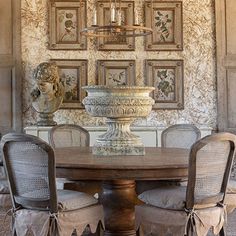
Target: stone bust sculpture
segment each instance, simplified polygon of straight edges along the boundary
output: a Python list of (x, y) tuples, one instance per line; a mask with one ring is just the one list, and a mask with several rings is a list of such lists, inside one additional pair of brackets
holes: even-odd
[(49, 62), (43, 62), (38, 65), (36, 69), (34, 74), (34, 78), (36, 81), (36, 85), (31, 93), (32, 101), (32, 105), (35, 110), (39, 113), (39, 119), (37, 125), (47, 126), (56, 125), (56, 123), (53, 119), (53, 114), (60, 106), (62, 104), (64, 92), (64, 88), (61, 82), (59, 77), (58, 68), (55, 63)]

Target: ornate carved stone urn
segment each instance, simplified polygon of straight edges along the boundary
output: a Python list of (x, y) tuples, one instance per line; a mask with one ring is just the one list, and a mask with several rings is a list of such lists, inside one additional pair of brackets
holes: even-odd
[(153, 87), (121, 86), (112, 87), (106, 86), (86, 86), (82, 88), (87, 91), (88, 95), (83, 101), (86, 110), (91, 116), (102, 117), (107, 117), (107, 122), (108, 128), (106, 133), (98, 137), (94, 146), (93, 147), (93, 154), (102, 156), (115, 155), (145, 155), (145, 149), (140, 138), (130, 131), (130, 126), (136, 117), (146, 117), (151, 111), (154, 100), (148, 94), (155, 89)]

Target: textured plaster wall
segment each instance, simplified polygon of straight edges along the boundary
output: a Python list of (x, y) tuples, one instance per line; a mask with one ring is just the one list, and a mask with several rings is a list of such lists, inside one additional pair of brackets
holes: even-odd
[[(216, 84), (215, 51), (215, 43), (214, 0), (183, 0), (183, 26), (184, 50), (180, 52), (148, 52), (144, 51), (143, 42), (142, 38), (136, 38), (136, 50), (132, 52), (119, 51), (119, 52), (112, 51), (104, 52), (95, 50), (94, 44), (93, 40), (88, 40), (88, 49), (85, 51), (56, 51), (48, 50), (49, 35), (48, 34), (48, 0), (22, 0), (22, 54), (24, 78), (23, 82), (24, 126), (34, 124), (36, 120), (36, 114), (30, 107), (31, 102), (29, 94), (34, 82), (32, 77), (33, 71), (39, 63), (51, 59), (88, 59), (88, 79), (90, 84), (95, 84), (95, 67), (97, 59), (132, 59), (136, 60), (136, 73), (138, 85), (143, 85), (143, 72), (145, 59), (183, 59), (185, 64), (184, 69), (184, 92), (185, 106), (184, 110), (159, 110), (153, 111), (147, 119), (136, 121), (136, 125), (168, 125), (178, 123), (193, 123), (199, 126), (204, 125), (210, 126), (214, 128), (216, 125)], [(59, 123), (76, 123), (82, 125), (93, 125), (104, 124), (104, 119), (99, 119), (88, 116), (84, 110), (58, 110), (55, 115), (55, 120)], [(92, 15), (92, 0), (88, 0), (88, 15)], [(88, 25), (91, 25), (92, 19), (88, 16)]]

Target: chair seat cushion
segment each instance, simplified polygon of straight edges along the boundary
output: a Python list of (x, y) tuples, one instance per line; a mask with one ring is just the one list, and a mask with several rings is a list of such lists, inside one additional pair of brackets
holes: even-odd
[[(162, 187), (155, 189), (143, 192), (143, 193), (139, 195), (139, 199), (146, 203), (147, 204), (161, 208), (179, 210), (183, 210), (185, 206), (186, 192), (186, 187), (184, 186), (165, 186), (167, 187)], [(228, 205), (236, 207), (236, 181), (234, 180), (230, 180), (228, 185), (226, 198), (225, 199), (225, 203)]]
[(186, 187), (180, 186), (173, 186), (169, 187), (163, 187), (146, 191), (139, 195), (138, 198), (147, 204), (161, 208), (169, 209), (182, 210), (183, 210), (185, 206), (186, 192)]
[(81, 192), (66, 190), (57, 190), (58, 204), (58, 209), (61, 211), (69, 211), (79, 209), (96, 204), (98, 203), (97, 199), (96, 199), (92, 196), (88, 194)]
[(0, 194), (7, 194), (11, 193), (9, 191), (8, 182), (9, 181), (0, 179)]
[[(157, 207), (166, 209), (175, 210), (184, 210), (186, 201), (186, 193), (187, 187), (185, 186), (165, 186), (167, 187), (163, 187), (151, 190), (144, 192), (138, 196), (140, 200), (141, 200), (147, 204)], [(203, 199), (206, 199), (211, 196), (199, 196), (195, 198), (195, 203), (194, 207), (195, 209), (199, 209), (208, 207), (212, 207), (216, 205), (217, 204), (205, 201), (205, 203), (202, 202)]]

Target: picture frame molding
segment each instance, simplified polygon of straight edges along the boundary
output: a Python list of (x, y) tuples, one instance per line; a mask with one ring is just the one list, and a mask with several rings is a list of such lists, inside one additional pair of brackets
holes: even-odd
[[(80, 35), (80, 31), (81, 29), (86, 27), (87, 23), (87, 4), (85, 0), (82, 0), (82, 4), (80, 5), (80, 2), (71, 0), (70, 1), (62, 0), (58, 1), (52, 0), (50, 0), (49, 5), (49, 49), (52, 50), (86, 50), (87, 48), (87, 41), (86, 37)], [(58, 39), (58, 29), (57, 14), (57, 10), (58, 8), (63, 9), (73, 9), (77, 11), (77, 25), (76, 29), (77, 35), (77, 41), (71, 42), (60, 42)], [(81, 17), (82, 21), (79, 21), (79, 17)], [(82, 10), (81, 12), (80, 8), (82, 5)], [(79, 15), (82, 11), (82, 16)]]
[[(152, 23), (152, 19), (151, 15), (154, 15), (153, 12), (155, 9), (172, 10), (174, 11), (174, 30), (173, 28), (174, 34), (173, 38), (174, 36), (173, 42), (159, 43), (161, 42), (153, 42), (154, 37), (152, 36), (154, 35), (149, 35), (145, 37), (145, 50), (148, 51), (182, 51), (183, 49), (183, 5), (182, 0), (171, 1), (169, 0), (168, 1), (164, 0), (165, 1), (153, 1), (153, 3), (149, 2), (145, 2), (145, 26), (148, 27), (152, 28), (155, 33), (154, 20)], [(151, 9), (152, 4), (154, 9)], [(152, 10), (152, 13), (149, 12)]]
[(126, 81), (127, 79), (127, 84), (125, 85), (129, 85), (132, 86), (136, 84), (135, 77), (136, 79), (136, 69), (135, 60), (97, 60), (97, 74), (96, 72), (97, 78), (96, 78), (98, 86), (99, 85), (106, 85), (106, 69), (110, 69), (108, 68), (115, 69), (123, 69), (123, 68), (127, 69), (127, 76)]
[(49, 61), (54, 62), (55, 62), (59, 69), (62, 68), (66, 69), (73, 68), (77, 69), (77, 76), (78, 74), (77, 82), (79, 82), (80, 83), (76, 85), (78, 86), (79, 99), (74, 101), (63, 101), (62, 105), (61, 105), (60, 109), (84, 109), (84, 107), (82, 103), (83, 98), (87, 97), (86, 96), (86, 91), (82, 89), (82, 87), (88, 85), (88, 75), (87, 77), (88, 69), (88, 60), (86, 59), (52, 59)]
[(156, 101), (154, 97), (154, 90), (151, 94), (152, 97), (155, 101), (155, 105), (154, 103), (153, 108), (154, 110), (161, 109), (175, 109), (177, 110), (184, 109), (184, 60), (180, 59), (164, 60), (151, 60), (147, 59), (149, 60), (145, 60), (145, 70), (146, 74), (145, 81), (145, 85), (155, 87), (154, 84), (154, 80), (153, 76), (155, 67), (160, 68), (168, 68), (175, 69), (175, 83), (176, 81), (175, 88), (175, 93), (176, 93), (175, 97), (176, 97), (174, 101)]

